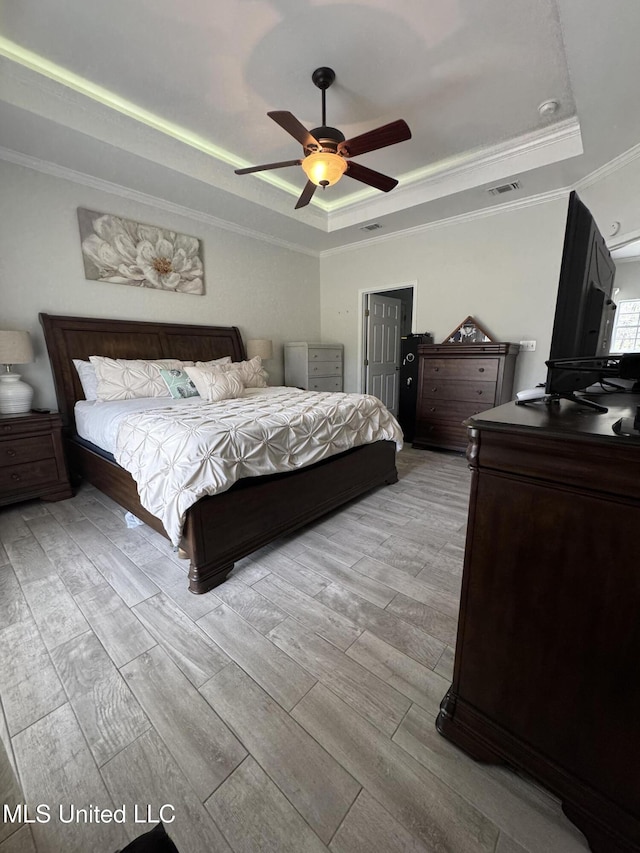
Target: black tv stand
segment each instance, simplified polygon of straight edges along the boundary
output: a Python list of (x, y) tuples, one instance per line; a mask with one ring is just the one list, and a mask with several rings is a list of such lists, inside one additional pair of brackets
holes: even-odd
[(591, 408), (601, 413), (607, 413), (608, 409), (606, 406), (591, 400), (582, 397), (578, 397), (576, 394), (570, 393), (560, 393), (558, 394), (553, 394), (549, 395), (549, 401), (564, 399), (575, 402), (577, 404)]

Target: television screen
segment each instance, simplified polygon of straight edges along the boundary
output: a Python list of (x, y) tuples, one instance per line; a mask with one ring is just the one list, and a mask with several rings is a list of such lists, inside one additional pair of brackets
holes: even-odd
[[(571, 192), (569, 202), (562, 260), (549, 360), (595, 358), (608, 356), (615, 311), (615, 305), (611, 298), (615, 274), (615, 266), (601, 234), (588, 208), (581, 202), (576, 193)], [(584, 389), (599, 379), (599, 372), (554, 366), (549, 367), (545, 391), (549, 394), (565, 394)]]

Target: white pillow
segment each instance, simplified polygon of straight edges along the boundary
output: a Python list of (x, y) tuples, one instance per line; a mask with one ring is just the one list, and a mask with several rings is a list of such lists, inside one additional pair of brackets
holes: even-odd
[(245, 387), (239, 376), (231, 372), (225, 372), (209, 367), (198, 366), (194, 367), (186, 366), (184, 370), (192, 381), (201, 397), (209, 402), (216, 402), (237, 397), (241, 395)]
[[(262, 360), (260, 356), (256, 356), (247, 361), (226, 363), (217, 365), (211, 365), (211, 369), (226, 373), (231, 372), (237, 374), (242, 381), (244, 386), (249, 388), (253, 387), (258, 388), (266, 387), (267, 384), (268, 374), (262, 367)], [(210, 366), (202, 362), (196, 362), (196, 367)]]
[(86, 401), (93, 401), (97, 400), (97, 396), (98, 382), (94, 366), (90, 362), (77, 359), (73, 359), (73, 363), (77, 371)]
[(193, 364), (175, 359), (157, 359), (153, 360), (131, 359), (117, 359), (101, 356), (90, 356), (90, 362), (94, 366), (97, 379), (97, 400), (108, 401), (155, 397), (170, 397), (170, 393), (159, 372), (160, 369), (181, 369), (186, 364)]
[(220, 358), (204, 362), (196, 362), (196, 366), (204, 366), (208, 367), (217, 365), (222, 364), (228, 364), (232, 362), (231, 356), (225, 356)]

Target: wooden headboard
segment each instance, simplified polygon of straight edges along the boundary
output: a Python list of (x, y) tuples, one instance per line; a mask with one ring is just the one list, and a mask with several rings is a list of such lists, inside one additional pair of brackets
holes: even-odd
[(73, 358), (87, 360), (92, 355), (131, 359), (175, 358), (187, 361), (209, 360), (229, 355), (235, 362), (246, 358), (245, 348), (238, 328), (138, 321), (133, 321), (57, 316), (41, 313), (40, 318), (51, 363), (59, 409), (65, 425), (75, 431), (74, 404), (84, 396), (77, 372), (72, 362)]

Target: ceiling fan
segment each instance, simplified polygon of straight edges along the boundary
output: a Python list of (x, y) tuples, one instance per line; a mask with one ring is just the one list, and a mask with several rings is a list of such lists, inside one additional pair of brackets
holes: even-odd
[(395, 121), (347, 140), (338, 129), (326, 126), (326, 90), (335, 81), (335, 73), (331, 68), (322, 67), (315, 70), (312, 75), (313, 82), (322, 93), (322, 125), (309, 131), (289, 111), (274, 111), (266, 113), (303, 146), (304, 158), (237, 169), (235, 173), (240, 175), (298, 165), (302, 166), (308, 180), (294, 209), (309, 205), (317, 186), (325, 187), (334, 184), (345, 174), (350, 177), (384, 192), (389, 192), (398, 184), (397, 180), (354, 162), (350, 158), (407, 140), (411, 138), (410, 129), (404, 120)]

